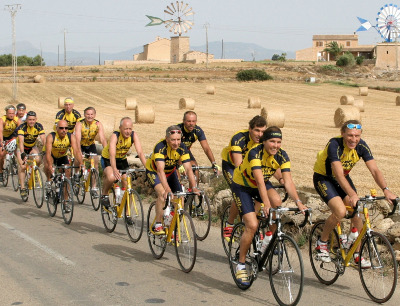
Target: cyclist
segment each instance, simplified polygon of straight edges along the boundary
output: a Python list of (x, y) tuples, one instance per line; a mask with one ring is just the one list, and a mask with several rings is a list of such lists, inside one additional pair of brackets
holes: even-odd
[(17, 112), (17, 116), (21, 121), (21, 123), (24, 123), (26, 120), (27, 116), (26, 109), (26, 105), (24, 103), (20, 103), (16, 105)]
[[(53, 174), (53, 170), (52, 168), (53, 164), (59, 166), (69, 164), (68, 154), (68, 149), (72, 148), (73, 150), (75, 159), (78, 160), (78, 165), (81, 167), (83, 163), (82, 159), (82, 155), (80, 149), (76, 140), (75, 135), (68, 132), (68, 122), (65, 120), (59, 120), (56, 125), (56, 132), (52, 132), (47, 135), (46, 140), (45, 150), (44, 169), (47, 179), (46, 185), (46, 189), (50, 187), (51, 182), (51, 178)], [(67, 177), (70, 177), (71, 173), (70, 169), (66, 169), (65, 172)]]
[(267, 216), (271, 207), (275, 208), (281, 205), (282, 201), (279, 195), (269, 180), (278, 169), (280, 169), (284, 182), (285, 188), (289, 195), (295, 202), (301, 211), (308, 209), (303, 205), (297, 193), (296, 188), (292, 180), (290, 169), (290, 160), (286, 152), (281, 148), (282, 136), (281, 130), (276, 125), (268, 128), (264, 131), (260, 140), (260, 144), (256, 145), (247, 152), (241, 165), (234, 170), (233, 181), (231, 187), (233, 196), (240, 214), (245, 225), (245, 230), (241, 238), (240, 243), (239, 263), (237, 266), (236, 279), (244, 285), (249, 285), (249, 280), (245, 266), (245, 258), (251, 244), (254, 234), (258, 227), (258, 223), (256, 211), (260, 210), (260, 204), (253, 205), (253, 198), (264, 204), (263, 210)]
[[(35, 146), (37, 138), (40, 137), (43, 144), (45, 145), (46, 138), (45, 137), (45, 132), (42, 124), (37, 122), (37, 117), (35, 111), (29, 111), (26, 115), (26, 121), (17, 128), (18, 142), (19, 150), (17, 150), (17, 157), (19, 165), (19, 169), (20, 191), (21, 196), (27, 196), (27, 190), (25, 184), (25, 175), (27, 154), (34, 154), (39, 152), (38, 148)], [(41, 159), (37, 156), (37, 164), (40, 165)]]
[[(362, 129), (361, 123), (357, 120), (349, 120), (344, 123), (340, 129), (341, 135), (330, 139), (328, 143), (323, 150), (318, 153), (314, 168), (313, 182), (316, 190), (325, 203), (327, 204), (331, 211), (331, 215), (326, 220), (323, 231), (320, 238), (317, 243), (316, 249), (320, 260), (326, 262), (331, 262), (327, 246), (327, 242), (330, 233), (339, 221), (345, 217), (346, 211), (345, 204), (354, 207), (359, 199), (356, 189), (349, 175), (350, 172), (357, 162), (362, 158), (376, 183), (382, 190), (387, 200), (392, 203), (392, 199), (397, 198), (389, 189), (382, 173), (378, 168), (371, 151), (365, 141), (361, 139)], [(356, 214), (351, 221), (352, 226), (356, 227), (360, 233), (362, 227), (362, 221)], [(361, 267), (366, 268), (370, 267), (370, 262), (361, 257)], [(359, 247), (354, 254), (354, 259), (357, 264), (359, 260)]]
[(165, 138), (156, 143), (151, 156), (147, 161), (146, 166), (146, 175), (151, 185), (157, 193), (156, 212), (156, 223), (154, 231), (157, 235), (165, 234), (162, 224), (163, 209), (165, 201), (169, 193), (181, 191), (181, 185), (179, 181), (176, 169), (177, 163), (181, 162), (188, 176), (190, 188), (192, 188), (194, 192), (198, 192), (196, 185), (195, 178), (191, 167), (189, 151), (181, 139), (183, 133), (178, 125), (172, 125), (166, 129), (166, 134)]
[(119, 170), (125, 170), (129, 168), (129, 165), (126, 157), (130, 148), (134, 145), (137, 153), (143, 165), (146, 165), (146, 159), (142, 149), (138, 134), (133, 131), (133, 124), (132, 119), (128, 117), (123, 117), (120, 122), (119, 131), (114, 131), (110, 138), (109, 143), (103, 148), (101, 160), (101, 166), (102, 164), (104, 178), (103, 183), (103, 188), (101, 198), (101, 204), (106, 208), (110, 208), (110, 203), (108, 194), (113, 183), (122, 179), (122, 187), (125, 188), (127, 184), (126, 179), (126, 174), (121, 176)]
[(69, 133), (73, 133), (75, 128), (76, 123), (81, 116), (81, 115), (78, 111), (74, 109), (74, 99), (71, 97), (69, 97), (64, 100), (64, 109), (60, 110), (56, 115), (55, 124), (56, 124), (61, 120), (66, 120), (68, 124), (68, 131)]
[[(77, 142), (80, 146), (82, 154), (89, 154), (91, 153), (96, 154), (97, 152), (95, 142), (95, 138), (98, 134), (98, 136), (103, 148), (107, 146), (107, 141), (104, 133), (104, 129), (102, 123), (96, 119), (96, 111), (94, 107), (87, 107), (84, 111), (84, 118), (80, 118), (77, 122), (75, 128), (75, 135)], [(95, 168), (98, 169), (99, 157), (94, 155)], [(95, 191), (95, 189), (92, 190)]]
[[(204, 132), (197, 124), (197, 114), (193, 111), (185, 111), (183, 118), (183, 122), (176, 125), (182, 130), (182, 141), (188, 149), (192, 165), (198, 165), (196, 160), (190, 149), (193, 144), (198, 140), (204, 152), (210, 161), (215, 172), (219, 172), (219, 166), (216, 164), (215, 159), (207, 140)], [(198, 171), (196, 169), (197, 184), (199, 179)], [(182, 167), (181, 169), (182, 173), (183, 171)]]
[[(236, 132), (231, 139), (229, 145), (223, 149), (221, 156), (222, 156), (222, 169), (224, 177), (229, 186), (231, 187), (234, 169), (241, 164), (245, 155), (251, 147), (259, 143), (260, 139), (267, 128), (267, 123), (265, 118), (259, 115), (258, 115), (249, 120), (249, 128)], [(229, 240), (234, 226), (234, 221), (238, 214), (238, 211), (233, 200), (232, 203), (229, 216), (224, 229), (224, 235), (225, 239)], [(278, 172), (273, 175), (278, 178), (280, 183), (282, 182), (282, 178), (279, 169)]]
[(0, 147), (1, 145), (0, 154), (0, 182), (3, 182), (3, 170), (4, 162), (6, 155), (6, 150), (2, 147), (3, 142), (7, 142), (7, 141), (11, 140), (17, 136), (16, 131), (17, 128), (21, 123), (20, 119), (16, 115), (16, 109), (13, 105), (9, 105), (5, 107), (6, 114), (0, 118)]

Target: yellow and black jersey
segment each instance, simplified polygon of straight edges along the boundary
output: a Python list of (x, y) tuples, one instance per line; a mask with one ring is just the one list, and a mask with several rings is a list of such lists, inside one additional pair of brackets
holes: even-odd
[(24, 136), (24, 147), (31, 148), (34, 146), (37, 139), (39, 135), (45, 134), (44, 128), (43, 128), (42, 124), (36, 122), (33, 127), (28, 126), (27, 122), (22, 123), (17, 129), (17, 133), (18, 137), (20, 135)]
[(56, 114), (55, 124), (56, 124), (61, 120), (66, 120), (68, 124), (68, 131), (69, 133), (73, 133), (75, 128), (76, 123), (81, 116), (79, 112), (73, 108), (70, 114), (66, 113), (65, 109), (61, 110)]
[(238, 184), (246, 187), (257, 188), (257, 185), (252, 172), (255, 169), (261, 169), (264, 177), (264, 181), (266, 182), (273, 176), (277, 169), (281, 169), (282, 172), (286, 172), (290, 171), (290, 160), (287, 154), (284, 150), (280, 149), (275, 155), (270, 155), (266, 152), (262, 143), (249, 150), (246, 154), (241, 165), (234, 170), (233, 181)]
[(206, 140), (206, 137), (204, 132), (197, 124), (191, 132), (186, 130), (183, 123), (181, 123), (176, 126), (179, 126), (182, 131), (182, 141), (189, 150), (194, 142), (199, 141)]
[[(113, 134), (117, 135), (116, 154), (115, 158), (118, 160), (126, 159), (126, 156), (129, 150), (134, 143), (134, 132), (133, 130), (129, 138), (124, 138), (120, 132), (121, 131), (114, 131)], [(101, 156), (107, 159), (109, 159), (110, 158), (109, 149), (110, 144), (108, 142), (108, 144), (103, 150)]]
[(314, 172), (325, 176), (334, 177), (332, 172), (331, 163), (335, 161), (340, 161), (342, 165), (344, 172), (344, 176), (348, 175), (351, 170), (355, 165), (361, 158), (366, 162), (373, 159), (373, 156), (370, 149), (366, 143), (366, 142), (361, 139), (358, 145), (353, 149), (349, 149), (345, 144), (342, 136), (338, 136), (329, 140), (329, 141), (325, 148), (317, 154), (317, 159), (314, 166)]
[(16, 115), (12, 120), (8, 119), (6, 115), (5, 115), (1, 117), (2, 119), (4, 124), (3, 129), (3, 137), (5, 138), (9, 138), (12, 136), (16, 137), (16, 130), (18, 126), (18, 118)]
[(49, 133), (51, 134), (53, 139), (52, 142), (52, 148), (51, 153), (54, 158), (60, 158), (66, 156), (69, 148), (71, 148), (71, 133), (67, 133), (65, 137), (61, 139), (58, 134), (59, 133), (53, 132)]
[(246, 153), (255, 145), (257, 144), (251, 139), (248, 128), (244, 130), (238, 131), (239, 132), (235, 133), (230, 142), (228, 146), (224, 148), (221, 154), (222, 159), (232, 165), (234, 165), (232, 155), (232, 153), (237, 153), (242, 154), (243, 159), (244, 158)]
[(99, 121), (95, 119), (93, 121), (90, 125), (85, 119), (85, 118), (81, 118), (77, 120), (80, 122), (82, 127), (81, 130), (81, 141), (80, 145), (83, 146), (88, 146), (92, 145), (95, 141), (95, 138), (99, 131)]
[(165, 166), (164, 171), (167, 174), (173, 172), (179, 160), (183, 163), (190, 161), (190, 157), (189, 152), (187, 148), (182, 141), (178, 149), (174, 150), (167, 144), (166, 139), (162, 139), (156, 144), (152, 153), (151, 158), (148, 158), (146, 162), (146, 170), (157, 172), (157, 168), (155, 162), (157, 161), (161, 161), (165, 162)]

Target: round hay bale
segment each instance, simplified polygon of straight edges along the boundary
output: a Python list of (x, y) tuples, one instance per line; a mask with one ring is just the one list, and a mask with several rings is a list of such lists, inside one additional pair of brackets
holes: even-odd
[(354, 103), (354, 97), (350, 95), (345, 95), (340, 98), (340, 104), (343, 105), (347, 105), (352, 104), (353, 101)]
[(63, 109), (64, 107), (64, 100), (68, 97), (59, 97), (58, 100), (58, 107), (59, 109)]
[(396, 99), (396, 105), (399, 106), (400, 104), (400, 96), (397, 96)]
[(136, 98), (132, 97), (130, 97), (125, 99), (125, 109), (128, 110), (135, 110), (137, 107), (137, 102)]
[(356, 99), (358, 100), (354, 100), (352, 104), (354, 106), (358, 108), (360, 112), (364, 112), (365, 110), (364, 105), (364, 101), (361, 99)]
[(155, 119), (155, 113), (154, 108), (153, 106), (145, 105), (138, 105), (136, 109), (135, 118), (135, 122), (138, 123), (154, 123)]
[(259, 97), (249, 97), (248, 100), (248, 108), (261, 108), (261, 101)]
[(214, 95), (215, 93), (215, 86), (211, 85), (207, 85), (209, 86), (206, 86), (206, 92), (207, 94)]
[(361, 117), (360, 112), (358, 108), (352, 105), (347, 105), (337, 108), (334, 115), (334, 119), (335, 127), (340, 127), (344, 124), (343, 123), (349, 120), (361, 120)]
[(359, 95), (362, 96), (368, 96), (368, 87), (359, 87)]
[(262, 116), (266, 119), (267, 123), (267, 127), (274, 126), (276, 126), (283, 129), (285, 121), (285, 116), (283, 111), (280, 109), (266, 109), (264, 106), (261, 110), (261, 116)]
[(195, 106), (195, 102), (194, 99), (190, 98), (181, 98), (179, 101), (179, 109), (185, 109), (194, 110)]
[(34, 83), (43, 83), (45, 82), (45, 78), (44, 77), (40, 75), (36, 75), (34, 78)]

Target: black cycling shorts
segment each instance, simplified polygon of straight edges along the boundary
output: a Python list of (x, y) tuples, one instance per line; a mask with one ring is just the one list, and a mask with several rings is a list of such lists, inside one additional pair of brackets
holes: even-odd
[[(313, 179), (314, 187), (324, 202), (328, 204), (329, 200), (333, 198), (339, 196), (343, 200), (347, 195), (344, 190), (340, 187), (339, 183), (333, 178), (319, 174), (314, 172)], [(356, 189), (349, 175), (347, 175), (346, 178), (352, 188), (356, 193)]]
[(68, 165), (70, 163), (67, 155), (60, 157), (61, 158), (56, 158), (52, 155), (51, 155), (53, 159), (53, 164), (57, 166)]
[[(127, 159), (116, 159), (116, 165), (118, 170), (127, 170), (129, 167), (129, 163), (128, 165)], [(104, 169), (109, 166), (111, 166), (110, 161), (109, 159), (102, 157), (101, 160), (101, 165), (103, 169)]]
[(81, 148), (82, 154), (91, 154), (89, 153), (97, 154), (96, 146), (94, 143), (88, 146), (82, 146), (81, 144)]

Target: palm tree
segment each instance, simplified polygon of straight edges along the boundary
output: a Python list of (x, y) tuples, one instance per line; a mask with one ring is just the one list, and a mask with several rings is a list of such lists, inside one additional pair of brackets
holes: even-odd
[(336, 41), (331, 41), (333, 42), (328, 43), (326, 48), (322, 51), (328, 52), (332, 57), (331, 60), (336, 60), (336, 58), (343, 50), (343, 46), (338, 44)]

